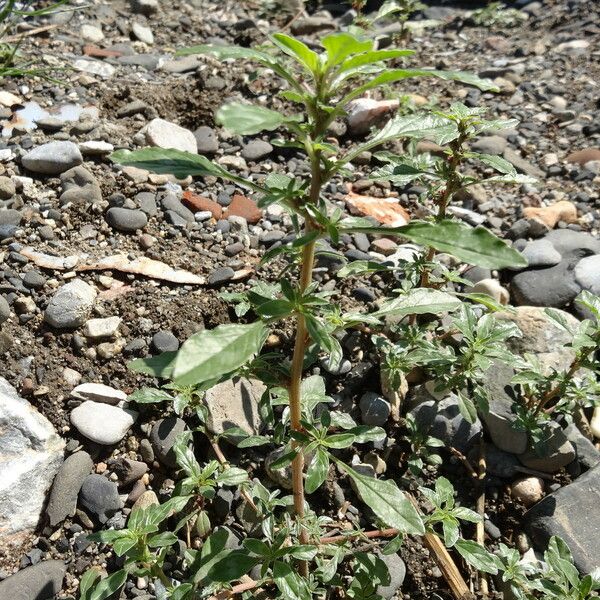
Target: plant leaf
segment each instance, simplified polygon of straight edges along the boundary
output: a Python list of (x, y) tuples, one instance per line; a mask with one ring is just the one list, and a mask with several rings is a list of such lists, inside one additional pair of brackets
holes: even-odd
[(98, 583), (89, 597), (90, 600), (106, 600), (124, 585), (127, 578), (127, 572), (124, 570), (120, 570), (103, 579)]
[(260, 106), (238, 103), (231, 103), (223, 105), (219, 108), (216, 114), (216, 121), (227, 129), (235, 133), (246, 135), (253, 135), (265, 130), (270, 131), (275, 130), (285, 122), (286, 117), (278, 112)]
[(503, 568), (500, 559), (486, 550), (483, 546), (474, 541), (470, 540), (459, 539), (455, 544), (455, 548), (467, 562), (479, 570), (493, 575), (497, 574), (499, 569)]
[(292, 37), (281, 33), (276, 33), (271, 36), (273, 43), (285, 53), (294, 58), (301, 64), (305, 66), (311, 74), (316, 74), (319, 72), (320, 64), (319, 55), (298, 39)]
[(233, 372), (244, 364), (259, 352), (266, 337), (267, 329), (260, 321), (252, 324), (235, 324), (221, 325), (211, 330), (206, 330), (194, 335), (187, 340), (178, 351), (173, 370), (173, 377), (179, 385), (192, 385), (217, 378), (222, 375)]
[(380, 480), (358, 473), (341, 461), (336, 460), (337, 465), (351, 477), (361, 498), (386, 525), (396, 528), (403, 533), (418, 535), (424, 535), (425, 529), (421, 517), (413, 505), (404, 495), (393, 481), (387, 480)]
[(146, 374), (161, 378), (170, 378), (172, 374), (174, 363), (177, 353), (178, 352), (164, 352), (156, 356), (144, 358), (136, 359), (128, 363), (128, 368), (135, 372)]
[(452, 311), (457, 309), (462, 305), (461, 301), (451, 294), (438, 290), (427, 288), (416, 288), (396, 298), (386, 300), (374, 314), (376, 316), (392, 315), (398, 317), (400, 317), (411, 314), (439, 314), (443, 312)]
[(327, 452), (322, 448), (318, 448), (307, 468), (306, 483), (306, 492), (310, 494), (317, 490), (325, 480), (327, 476), (329, 468), (329, 457)]

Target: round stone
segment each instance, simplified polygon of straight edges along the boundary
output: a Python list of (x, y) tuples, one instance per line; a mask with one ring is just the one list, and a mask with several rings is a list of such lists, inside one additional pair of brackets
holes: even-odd
[(179, 341), (175, 335), (170, 331), (165, 330), (161, 330), (155, 334), (152, 339), (152, 347), (156, 352), (163, 353), (161, 352), (177, 351), (179, 348)]
[(119, 442), (125, 435), (137, 417), (137, 412), (103, 403), (87, 400), (72, 411), (70, 417), (72, 425), (85, 437), (101, 445), (113, 445)]
[(600, 295), (600, 255), (595, 255), (584, 258), (578, 262), (575, 268), (575, 278), (578, 284), (584, 289), (596, 295)]
[(81, 164), (83, 160), (81, 153), (77, 145), (69, 141), (54, 141), (39, 146), (28, 152), (22, 159), (22, 165), (31, 172), (53, 175), (59, 174)]
[(166, 149), (175, 149), (190, 152), (196, 154), (198, 150), (195, 136), (192, 132), (180, 126), (162, 119), (156, 117), (147, 125), (146, 132), (147, 141), (150, 145)]
[(67, 329), (77, 327), (83, 324), (86, 320), (94, 304), (96, 296), (96, 290), (82, 280), (76, 279), (66, 284), (60, 288), (50, 301), (45, 311), (44, 318), (49, 325), (58, 329)]
[(106, 214), (106, 221), (113, 228), (123, 232), (134, 232), (145, 227), (148, 221), (148, 217), (143, 211), (118, 207), (111, 207)]
[(523, 503), (525, 507), (529, 507), (541, 500), (544, 495), (544, 485), (543, 480), (538, 477), (529, 477), (515, 481), (511, 487), (511, 496), (516, 500)]

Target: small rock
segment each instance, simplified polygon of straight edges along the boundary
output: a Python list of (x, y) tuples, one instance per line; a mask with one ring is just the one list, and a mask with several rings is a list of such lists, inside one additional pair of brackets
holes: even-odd
[(600, 450), (588, 439), (580, 431), (574, 422), (564, 429), (564, 432), (568, 440), (572, 443), (575, 448), (578, 460), (586, 469), (590, 469), (597, 465), (600, 461)]
[(210, 127), (206, 126), (201, 126), (193, 132), (195, 138), (197, 143), (197, 152), (200, 154), (207, 154), (211, 155), (216, 153), (218, 151), (219, 147), (218, 139), (216, 131)]
[(85, 322), (94, 304), (96, 297), (96, 290), (91, 286), (79, 279), (75, 279), (61, 287), (51, 299), (44, 313), (44, 320), (50, 325), (58, 329), (68, 329), (80, 326)]
[(331, 16), (316, 16), (303, 17), (298, 19), (293, 23), (291, 28), (294, 35), (308, 35), (322, 31), (334, 30), (336, 27)]
[(12, 198), (16, 192), (16, 188), (15, 184), (10, 177), (0, 176), (0, 200), (6, 200)]
[(220, 267), (211, 272), (208, 277), (207, 281), (208, 285), (217, 286), (227, 282), (234, 278), (235, 274), (234, 270), (230, 267)]
[(577, 151), (570, 154), (565, 158), (567, 162), (580, 164), (582, 166), (589, 162), (596, 161), (600, 160), (600, 149), (594, 148), (589, 148)]
[(148, 27), (136, 22), (132, 23), (132, 32), (135, 37), (139, 40), (149, 45), (153, 45), (154, 41), (154, 37), (151, 29)]
[(575, 449), (558, 424), (551, 422), (545, 426), (545, 437), (543, 445), (539, 448), (529, 450), (518, 457), (522, 464), (530, 469), (547, 473), (555, 473), (573, 461), (576, 457)]
[(577, 263), (574, 270), (575, 280), (582, 288), (596, 295), (600, 295), (600, 255), (585, 257)]
[(125, 435), (137, 417), (137, 413), (131, 410), (93, 401), (86, 401), (71, 412), (70, 418), (73, 425), (83, 436), (101, 445), (113, 445), (119, 442)]
[(531, 177), (542, 179), (545, 177), (545, 173), (537, 166), (533, 165), (523, 158), (515, 151), (509, 147), (506, 147), (503, 153), (503, 158), (509, 162), (520, 172)]
[(145, 463), (127, 458), (123, 458), (121, 461), (117, 462), (113, 465), (113, 469), (117, 474), (119, 476), (120, 486), (124, 487), (128, 487), (143, 476), (148, 470), (148, 465)]
[(391, 112), (397, 109), (399, 102), (397, 99), (383, 100), (379, 100), (371, 98), (359, 98), (350, 102), (347, 107), (347, 121), (351, 134), (358, 135), (369, 132), (371, 128), (380, 123)]
[(65, 562), (58, 560), (46, 560), (21, 570), (0, 582), (0, 597), (4, 599), (21, 600), (48, 600), (57, 596), (63, 589), (62, 583), (66, 570)]
[(525, 507), (529, 508), (541, 500), (544, 495), (544, 482), (538, 477), (527, 477), (514, 482), (511, 487), (511, 496), (516, 500), (522, 503)]
[(77, 166), (61, 174), (61, 184), (63, 192), (60, 197), (61, 204), (64, 205), (71, 203), (78, 205), (82, 205), (91, 204), (102, 201), (102, 194), (101, 189), (94, 175), (83, 166)]
[(22, 163), (25, 168), (36, 173), (55, 175), (62, 173), (82, 163), (83, 159), (80, 151), (75, 143), (68, 141), (54, 141), (35, 148), (23, 156)]
[(259, 209), (254, 201), (239, 194), (234, 195), (231, 203), (228, 207), (227, 216), (238, 216), (244, 218), (248, 223), (253, 224), (257, 223), (262, 218), (262, 211)]
[(100, 523), (106, 523), (106, 521), (124, 506), (119, 496), (117, 485), (102, 475), (94, 474), (90, 474), (85, 479), (79, 493), (79, 500), (82, 506), (93, 515), (96, 516)]
[(78, 146), (83, 156), (101, 156), (109, 154), (113, 152), (114, 148), (113, 144), (104, 141), (96, 140), (91, 140), (87, 141), (79, 142)]
[(273, 150), (273, 146), (268, 142), (261, 140), (253, 140), (242, 148), (241, 155), (245, 160), (256, 162), (269, 155)]
[(85, 383), (78, 386), (72, 390), (71, 395), (74, 398), (84, 401), (92, 401), (111, 405), (115, 406), (127, 399), (127, 394), (121, 391), (100, 383)]
[(150, 441), (155, 454), (159, 461), (169, 468), (177, 468), (177, 463), (175, 454), (172, 449), (178, 436), (185, 430), (186, 424), (184, 420), (174, 417), (170, 417), (157, 421), (154, 425), (149, 436)]
[(558, 264), (562, 258), (561, 254), (555, 249), (551, 242), (546, 239), (539, 239), (527, 243), (521, 253), (528, 260), (528, 268), (538, 267), (553, 266)]
[(145, 16), (149, 16), (153, 15), (157, 13), (159, 9), (159, 4), (158, 0), (135, 0), (132, 2), (134, 11), (138, 14), (141, 14)]
[(139, 496), (132, 507), (132, 510), (139, 509), (145, 509), (151, 506), (158, 505), (160, 504), (157, 496), (155, 492), (151, 490), (147, 490)]
[(113, 337), (116, 334), (121, 323), (121, 318), (117, 316), (112, 317), (90, 319), (85, 323), (83, 332), (86, 337), (93, 340)]
[(485, 136), (478, 139), (472, 144), (472, 149), (477, 152), (494, 155), (502, 155), (508, 145), (508, 141), (504, 137), (496, 135), (489, 136)]
[(98, 43), (104, 39), (104, 35), (101, 28), (95, 26), (90, 24), (82, 24), (80, 31), (81, 37), (86, 40), (93, 43)]
[(91, 472), (93, 468), (93, 462), (89, 454), (83, 451), (78, 451), (67, 458), (61, 467), (54, 480), (46, 511), (51, 527), (54, 527), (70, 516), (74, 516), (76, 511), (78, 495), (85, 479)]
[(208, 198), (202, 197), (187, 191), (183, 195), (182, 203), (195, 213), (209, 211), (211, 216), (216, 219), (220, 219), (223, 212), (221, 205)]
[(154, 118), (146, 127), (145, 132), (147, 141), (150, 145), (166, 149), (171, 148), (196, 154), (197, 150), (196, 138), (192, 132), (175, 124), (159, 118)]
[(379, 395), (373, 392), (367, 392), (361, 396), (359, 404), (361, 412), (361, 417), (363, 424), (368, 425), (382, 426), (386, 423), (391, 413), (391, 406), (389, 402)]
[(152, 346), (155, 351), (160, 353), (177, 351), (179, 348), (179, 341), (175, 335), (171, 331), (161, 330), (152, 336)]
[(470, 292), (475, 293), (485, 294), (491, 297), (500, 304), (505, 305), (509, 304), (509, 292), (495, 279), (488, 278), (490, 279), (484, 279), (478, 282), (471, 288)]
[(397, 593), (403, 585), (406, 574), (406, 565), (400, 556), (396, 553), (388, 555), (378, 554), (378, 558), (382, 560), (387, 566), (390, 576), (390, 582), (386, 585), (379, 585), (377, 589), (377, 594), (387, 600), (397, 597)]
[(565, 200), (546, 207), (527, 207), (523, 209), (523, 214), (526, 218), (530, 219), (534, 218), (540, 221), (550, 229), (552, 229), (561, 221), (568, 223), (577, 223), (577, 207), (571, 202)]
[(11, 311), (10, 306), (4, 297), (0, 294), (0, 324), (1, 324), (10, 318)]
[(112, 227), (123, 232), (134, 232), (145, 227), (148, 221), (148, 217), (144, 212), (140, 210), (117, 207), (111, 207), (106, 214), (106, 222)]

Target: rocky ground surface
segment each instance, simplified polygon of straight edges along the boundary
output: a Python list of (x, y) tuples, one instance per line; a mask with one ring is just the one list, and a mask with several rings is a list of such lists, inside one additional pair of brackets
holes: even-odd
[[(289, 218), (273, 207), (263, 213), (243, 190), (209, 177), (182, 181), (112, 164), (107, 156), (114, 148), (174, 147), (203, 154), (246, 177), (257, 179), (271, 172), (306, 173), (302, 158), (269, 143), (269, 135), (244, 138), (231, 135), (214, 124), (213, 113), (226, 99), (243, 98), (268, 104), (278, 84), (246, 63), (223, 65), (207, 57), (174, 57), (175, 49), (199, 43), (257, 44), (290, 21), (296, 11), (273, 10), (266, 2), (194, 0), (185, 2), (93, 0), (80, 9), (37, 20), (30, 27), (49, 27), (24, 39), (22, 52), (47, 66), (63, 68), (56, 81), (4, 79), (0, 93), (0, 399), (0, 598), (33, 597), (39, 592), (74, 598), (79, 577), (91, 565), (114, 566), (114, 556), (85, 537), (101, 527), (122, 527), (132, 506), (154, 502), (174, 486), (170, 444), (186, 424), (173, 416), (126, 401), (144, 380), (125, 368), (130, 359), (177, 348), (190, 334), (236, 318), (218, 293), (241, 290), (254, 280), (263, 250), (285, 242), (293, 232)], [(523, 252), (531, 265), (523, 271), (495, 273), (473, 268), (467, 275), (479, 289), (500, 297), (508, 292), (524, 335), (515, 351), (535, 353), (549, 364), (568, 364), (564, 334), (552, 328), (539, 307), (552, 306), (578, 316), (570, 304), (582, 288), (600, 295), (600, 95), (600, 5), (588, 0), (521, 0), (516, 4), (527, 18), (515, 28), (471, 26), (466, 8), (432, 2), (420, 17), (439, 21), (433, 28), (415, 28), (408, 46), (417, 50), (414, 65), (472, 71), (495, 80), (502, 91), (496, 95), (457, 85), (424, 81), (391, 88), (390, 94), (411, 94), (412, 102), (445, 105), (454, 99), (489, 108), (490, 116), (518, 118), (519, 126), (476, 141), (476, 150), (499, 155), (539, 182), (519, 188), (474, 188), (454, 213), (471, 224), (484, 224)], [(600, 451), (574, 427), (557, 432), (556, 449), (542, 460), (526, 452), (526, 440), (506, 426), (510, 374), (498, 368), (489, 379), (495, 395), (489, 431), (486, 534), (489, 540), (505, 540), (525, 552), (554, 532), (566, 537), (582, 570), (597, 566), (600, 544), (594, 529), (600, 515), (597, 497)], [(390, 405), (380, 394), (376, 358), (361, 349), (360, 337), (352, 334), (344, 342), (346, 357), (340, 373), (325, 373), (330, 392), (367, 423), (386, 424)], [(418, 599), (449, 596), (442, 576), (424, 547), (410, 542), (391, 560), (397, 577), (385, 597)], [(442, 412), (431, 414), (432, 397), (424, 386), (409, 392), (415, 416), (448, 444), (468, 453), (482, 426), (469, 426), (459, 414), (455, 397), (445, 398)], [(399, 190), (367, 181), (371, 157), (362, 155), (355, 166), (353, 193), (374, 198), (395, 198), (409, 218), (424, 214), (417, 186)], [(347, 7), (334, 3), (294, 19), (290, 30), (310, 42), (348, 22)], [(261, 425), (241, 407), (241, 385), (211, 391), (214, 427), (225, 420), (252, 429)], [(394, 241), (359, 235), (342, 239), (337, 250), (348, 259), (394, 257), (407, 252)], [(334, 513), (343, 506), (346, 518), (366, 525), (352, 491), (333, 481), (318, 499)], [(368, 306), (384, 294), (385, 282), (376, 278), (341, 282), (340, 289), (359, 306)], [(244, 527), (239, 498), (222, 491), (214, 521), (239, 532)], [(376, 472), (397, 470), (399, 450), (393, 443), (359, 458)], [(443, 469), (470, 503), (473, 487), (460, 463), (446, 455)], [(232, 457), (260, 478), (264, 472), (264, 455), (227, 448)], [(327, 187), (328, 198), (346, 210), (355, 210), (345, 182), (337, 180)], [(124, 598), (153, 599), (152, 584), (142, 579), (127, 585)], [(326, 287), (335, 285), (339, 260), (321, 262), (317, 277)], [(330, 136), (343, 146), (360, 137), (345, 123), (338, 123)], [(525, 510), (551, 492), (554, 515), (549, 517), (542, 501), (522, 524)], [(395, 25), (381, 31), (383, 45), (392, 39)], [(284, 330), (273, 345), (289, 344)], [(391, 427), (390, 438), (400, 440), (401, 432)]]

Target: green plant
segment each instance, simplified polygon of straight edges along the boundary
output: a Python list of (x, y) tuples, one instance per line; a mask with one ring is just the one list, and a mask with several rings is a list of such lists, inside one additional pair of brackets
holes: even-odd
[(51, 14), (63, 5), (68, 4), (69, 0), (57, 0), (45, 7), (37, 9), (30, 8), (35, 4), (32, 0), (21, 2), (15, 0), (6, 0), (0, 8), (0, 77), (32, 77), (36, 76), (55, 81), (50, 75), (50, 69), (43, 67), (37, 67), (33, 62), (24, 60), (19, 50), (23, 37), (13, 35), (19, 21), (26, 18)]
[[(346, 461), (351, 447), (385, 438), (383, 428), (356, 424), (348, 414), (327, 409), (331, 401), (322, 377), (302, 375), (321, 353), (333, 367), (344, 357), (339, 335), (349, 328), (369, 326), (375, 331), (386, 329), (386, 319), (412, 317), (409, 326), (396, 326), (398, 348), (382, 342), (388, 382), (397, 385), (403, 372), (416, 365), (435, 370), (442, 385), (473, 392), (491, 360), (500, 356), (502, 341), (514, 331), (486, 316), (480, 319), (459, 295), (436, 289), (461, 278), (448, 269), (435, 273), (435, 251), (448, 252), (460, 260), (493, 268), (524, 265), (521, 255), (487, 231), (447, 218), (446, 207), (456, 191), (480, 179), (462, 174), (458, 168), (464, 160), (474, 158), (502, 173), (487, 181), (519, 180), (514, 170), (501, 159), (466, 152), (463, 144), (476, 133), (506, 125), (482, 120), (479, 112), (454, 104), (449, 112), (397, 116), (362, 144), (343, 150), (327, 141), (328, 126), (344, 113), (348, 103), (366, 92), (411, 77), (431, 76), (492, 89), (490, 83), (464, 73), (404, 68), (381, 70), (386, 61), (408, 57), (411, 50), (375, 50), (372, 41), (346, 33), (336, 33), (322, 38), (323, 52), (317, 53), (295, 38), (275, 33), (271, 42), (280, 55), (248, 48), (199, 46), (180, 53), (208, 53), (223, 59), (252, 59), (275, 74), (288, 85), (279, 95), (299, 109), (290, 116), (265, 107), (234, 103), (219, 108), (217, 121), (242, 136), (282, 129), (286, 134), (275, 142), (303, 154), (311, 168), (309, 178), (295, 179), (275, 172), (262, 180), (244, 179), (196, 154), (155, 148), (112, 154), (114, 162), (178, 176), (213, 175), (256, 192), (260, 208), (277, 202), (290, 213), (296, 230), (296, 240), (266, 253), (262, 262), (286, 259), (278, 284), (260, 282), (243, 294), (230, 295), (239, 317), (258, 317), (257, 321), (224, 325), (192, 335), (179, 351), (133, 362), (132, 369), (171, 381), (164, 389), (145, 388), (131, 395), (138, 402), (169, 401), (190, 423), (194, 433), (206, 434), (218, 461), (197, 462), (193, 434), (182, 436), (175, 449), (182, 475), (169, 502), (131, 515), (126, 530), (98, 533), (94, 539), (112, 544), (116, 554), (125, 556), (125, 572), (156, 578), (157, 596), (185, 600), (207, 597), (222, 590), (240, 593), (259, 587), (269, 590), (269, 597), (291, 599), (332, 598), (346, 583), (339, 570), (351, 574), (348, 597), (378, 599), (376, 588), (390, 579), (377, 553), (358, 550), (352, 543), (364, 535), (359, 529), (333, 538), (326, 535), (327, 518), (317, 515), (306, 500), (335, 472), (351, 481), (357, 495), (372, 510), (374, 524), (387, 526), (395, 539), (382, 551), (396, 551), (404, 535), (422, 535), (440, 523), (447, 542), (478, 569), (491, 569), (489, 556), (480, 544), (457, 539), (458, 519), (475, 520), (473, 512), (455, 506), (450, 483), (440, 479), (428, 497), (436, 510), (424, 519), (394, 481), (372, 477)], [(448, 160), (423, 159), (421, 163), (381, 154), (384, 166), (376, 178), (426, 180), (439, 211), (434, 219), (392, 228), (377, 226), (368, 219), (346, 217), (325, 198), (325, 184), (350, 173), (346, 166), (360, 153), (398, 139), (417, 140), (424, 137), (450, 146)], [(344, 312), (312, 277), (320, 239), (336, 243), (342, 235), (355, 232), (402, 237), (429, 248), (395, 297), (382, 302), (373, 313)], [(260, 407), (271, 428), (272, 436), (252, 435), (235, 428), (214, 437), (207, 427), (203, 391), (233, 376), (259, 376), (268, 385)], [(246, 539), (239, 550), (228, 549), (222, 529), (211, 532), (207, 509), (218, 486), (237, 486), (263, 537)], [(292, 496), (282, 496), (249, 479), (242, 469), (229, 465), (218, 444), (222, 437), (236, 442), (240, 448), (275, 443), (280, 455), (270, 465), (271, 470), (290, 470)], [(283, 320), (292, 323), (295, 338), (291, 359), (279, 354), (260, 354), (272, 326)], [(181, 531), (190, 543), (193, 534), (200, 547), (188, 547), (175, 578), (164, 571), (165, 558)], [(439, 333), (439, 324), (417, 316), (459, 311), (451, 332)], [(345, 275), (390, 269), (384, 264), (365, 262), (347, 265)], [(496, 306), (489, 297), (462, 295), (493, 310)], [(463, 336), (456, 349), (442, 343), (455, 333)], [(254, 566), (260, 570), (258, 579), (240, 581)], [(464, 412), (472, 416), (473, 408), (465, 399)], [(425, 439), (424, 448), (434, 446), (432, 439)]]
[(528, 17), (518, 9), (511, 8), (507, 8), (504, 2), (494, 1), (489, 3), (485, 7), (475, 10), (471, 15), (471, 20), (475, 25), (483, 27), (493, 27), (498, 26), (511, 27), (515, 27), (522, 22)]

